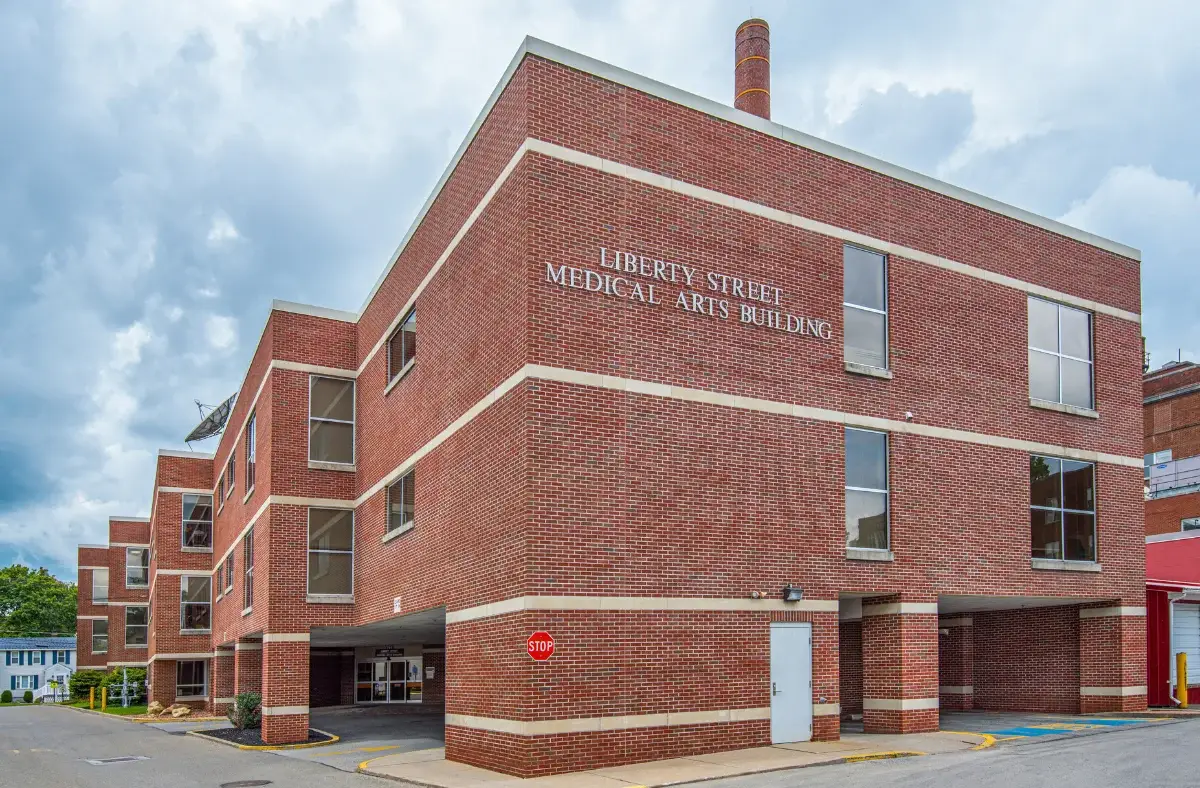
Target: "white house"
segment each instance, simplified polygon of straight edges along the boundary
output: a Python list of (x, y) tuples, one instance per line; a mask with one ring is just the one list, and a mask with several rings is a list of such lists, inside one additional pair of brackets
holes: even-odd
[(0, 666), (0, 690), (11, 690), (15, 700), (19, 700), (27, 689), (33, 691), (35, 698), (54, 694), (52, 682), (56, 682), (62, 689), (58, 696), (65, 696), (66, 682), (74, 671), (77, 661), (75, 637), (11, 638), (0, 637), (0, 651), (3, 655), (3, 662)]

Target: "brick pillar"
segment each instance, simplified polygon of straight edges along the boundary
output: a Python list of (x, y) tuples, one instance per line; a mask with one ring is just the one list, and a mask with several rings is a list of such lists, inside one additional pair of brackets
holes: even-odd
[(211, 706), (214, 714), (223, 714), (227, 712), (232, 702), (235, 691), (235, 652), (233, 648), (217, 648), (210, 662), (210, 686)]
[(974, 658), (974, 632), (972, 617), (956, 617), (939, 620), (938, 654), (939, 668), (939, 690), (940, 708), (946, 710), (971, 710), (974, 706), (973, 666)]
[(1102, 607), (1086, 607), (1079, 610), (1080, 713), (1121, 711), (1139, 711), (1147, 709), (1145, 606), (1125, 606), (1118, 603)]
[(851, 719), (862, 714), (863, 682), (862, 625), (861, 619), (839, 620), (839, 702), (841, 719)]
[(939, 727), (938, 702), (938, 623), (936, 602), (885, 601), (864, 604), (862, 621), (863, 677), (863, 713), (864, 731), (868, 733), (908, 733), (938, 731)]
[[(440, 705), (445, 703), (445, 652), (443, 648), (438, 650), (424, 650), (422, 654), (423, 674), (423, 686), (422, 705)], [(432, 668), (434, 672), (433, 678), (427, 677), (427, 671)]]
[[(171, 660), (156, 660), (147, 667), (150, 684), (148, 696), (148, 702), (158, 702), (165, 707), (171, 705), (175, 702), (176, 688), (176, 662)], [(99, 690), (97, 690), (97, 705), (99, 702)]]
[(813, 647), (812, 657), (813, 711), (813, 741), (835, 741), (840, 739), (840, 640), (838, 612), (811, 612)]
[(356, 669), (355, 650), (346, 650), (341, 652), (339, 660), (340, 670), (339, 701), (340, 705), (353, 705), (356, 701)]
[(247, 692), (262, 693), (262, 650), (263, 646), (261, 640), (238, 640), (235, 645), (234, 666), (234, 686), (235, 694)]
[(262, 665), (263, 669), (262, 738), (266, 744), (286, 744), (306, 741), (308, 733), (309, 717), (310, 638), (308, 633), (266, 633), (263, 639)]

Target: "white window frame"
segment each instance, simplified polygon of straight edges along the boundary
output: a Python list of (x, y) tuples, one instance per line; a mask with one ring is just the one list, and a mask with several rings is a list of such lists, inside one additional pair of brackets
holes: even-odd
[[(357, 421), (356, 401), (357, 391), (355, 379), (326, 375), (318, 375), (314, 374), (309, 376), (308, 413), (308, 461), (322, 464), (352, 466), (356, 463), (357, 441), (356, 419)], [(312, 457), (312, 425), (313, 421), (337, 424), (349, 424), (351, 428), (351, 458), (348, 462), (333, 460), (317, 460)], [(350, 384), (352, 415), (350, 422), (345, 420), (314, 416), (312, 406), (313, 382), (319, 379), (331, 380)]]
[(181, 548), (182, 552), (211, 553), (213, 549), (215, 526), (215, 516), (208, 521), (209, 545), (205, 547), (188, 546), (187, 537), (188, 524), (202, 524), (206, 521), (192, 519), (192, 520), (183, 519), (186, 509), (185, 501), (187, 497), (200, 498), (209, 497), (209, 508), (211, 515), (215, 515), (214, 496), (206, 493), (181, 493)]
[(1181, 532), (1200, 530), (1200, 517), (1191, 517), (1187, 518), (1182, 518), (1180, 528)]
[(243, 593), (243, 611), (248, 611), (252, 609), (253, 605), (254, 548), (253, 544), (254, 534), (254, 526), (252, 525), (243, 538), (243, 580), (244, 584)]
[[(208, 665), (206, 660), (179, 660), (177, 663), (176, 686), (176, 700), (196, 700), (207, 699), (209, 691), (208, 680)], [(203, 682), (199, 685), (202, 691), (200, 695), (184, 695), (179, 693), (179, 686), (195, 687), (195, 684), (190, 684), (184, 685), (179, 683), (179, 677), (183, 664), (198, 664), (202, 667), (203, 677)]]
[(21, 691), (30, 690), (34, 690), (37, 677), (36, 675), (16, 675), (14, 677), (16, 686), (15, 689)]
[[(306, 592), (307, 596), (332, 597), (352, 597), (354, 589), (354, 580), (355, 562), (354, 558), (355, 536), (355, 511), (348, 509), (339, 509), (328, 507), (309, 507), (308, 512), (307, 549), (306, 560)], [(349, 591), (342, 593), (331, 594), (325, 593), (314, 593), (311, 589), (311, 573), (308, 559), (314, 554), (342, 555), (349, 554), (351, 558), (350, 585)], [(339, 550), (317, 549), (313, 548), (311, 540), (312, 514), (313, 510), (324, 511), (344, 511), (350, 514), (351, 542), (350, 550)]]
[(225, 498), (230, 497), (236, 485), (236, 448), (231, 452), (226, 464), (223, 474), (225, 481)]
[[(199, 574), (195, 575), (184, 575), (180, 577), (180, 634), (211, 633), (213, 611), (212, 606), (213, 595), (212, 590), (212, 577), (205, 575)], [(209, 597), (207, 602), (187, 602), (184, 595), (184, 589), (190, 579), (209, 580)], [(209, 624), (207, 628), (185, 628), (186, 617), (185, 610), (188, 605), (207, 607), (208, 611)]]
[(401, 502), (403, 498), (403, 489), (402, 485), (415, 476), (415, 467), (413, 467), (386, 487), (385, 512), (385, 535), (399, 534), (415, 528), (416, 520), (416, 508), (415, 489), (413, 497), (413, 517), (409, 522), (393, 528), (391, 517), (392, 490), (400, 487)]
[[(890, 308), (889, 289), (890, 258), (888, 254), (856, 244), (843, 243), (843, 280), (845, 276), (845, 250), (848, 246), (870, 254), (882, 257), (883, 263), (883, 285), (882, 289), (883, 301), (883, 310), (851, 303), (845, 300), (845, 282), (843, 281), (843, 307), (883, 316), (884, 329), (883, 344), (883, 366), (877, 367), (870, 366), (874, 369), (890, 370), (890, 327), (889, 312)], [(843, 326), (843, 358), (845, 358), (846, 348), (845, 330)], [(890, 523), (889, 525), (889, 539), (890, 537)], [(849, 362), (859, 364), (862, 362)]]
[[(107, 604), (109, 597), (109, 588), (110, 574), (108, 568), (96, 569), (91, 570), (92, 590), (92, 602), (99, 604)], [(103, 598), (100, 598), (97, 593), (98, 586), (96, 581), (101, 575), (104, 579), (103, 589), (104, 588)]]
[(235, 558), (237, 550), (231, 550), (225, 562), (225, 567), (224, 576), (221, 582), (224, 588), (224, 593), (228, 594), (232, 592), (234, 585), (235, 563)]
[[(1092, 312), (1063, 304), (1058, 302), (1032, 295), (1027, 295), (1027, 322), (1030, 315), (1029, 302), (1036, 300), (1056, 307), (1057, 345), (1058, 351), (1050, 351), (1034, 347), (1029, 343), (1027, 330), (1027, 352), (1055, 356), (1058, 360), (1058, 392), (1056, 400), (1045, 400), (1032, 395), (1032, 369), (1028, 370), (1028, 385), (1030, 398), (1037, 402), (1045, 402), (1079, 408), (1084, 407), (1063, 402), (1063, 388), (1062, 359), (1088, 364), (1090, 404), (1085, 410), (1094, 410), (1096, 406), (1094, 359), (1095, 353), (1095, 318)], [(1088, 342), (1092, 359), (1084, 359), (1062, 353), (1062, 323), (1061, 318), (1063, 310), (1069, 310), (1085, 315), (1088, 319)]]
[[(891, 551), (891, 517), (892, 511), (890, 497), (890, 434), (883, 431), (851, 427), (845, 427), (846, 432), (853, 431), (877, 434), (882, 435), (884, 439), (884, 465), (886, 489), (879, 489), (855, 486), (849, 485), (844, 477), (849, 464), (846, 455), (846, 444), (843, 445), (844, 483), (844, 491), (854, 491), (883, 494), (885, 506), (885, 521), (887, 536), (886, 546), (882, 550)], [(848, 543), (848, 534), (846, 534), (847, 544), (847, 549), (858, 550), (881, 550), (879, 548), (850, 547)]]
[[(124, 633), (125, 648), (148, 648), (150, 623), (149, 605), (126, 605), (124, 611), (124, 616), (125, 620)], [(142, 609), (146, 611), (146, 623), (143, 625), (131, 625), (135, 628), (144, 628), (146, 633), (146, 643), (129, 643), (129, 635), (131, 627), (129, 621), (129, 617), (131, 610)]]
[[(98, 620), (94, 619), (91, 622), (91, 630), (90, 634), (91, 640), (91, 654), (106, 654), (108, 650), (109, 627), (107, 618)], [(96, 649), (96, 640), (97, 636), (96, 629), (97, 624), (102, 624), (104, 628), (103, 636), (105, 643), (104, 649)]]
[[(1051, 507), (1029, 504), (1030, 510), (1060, 512), (1060, 540), (1061, 558), (1056, 559), (1039, 556), (1031, 556), (1039, 560), (1060, 560), (1086, 564), (1099, 562), (1098, 517), (1099, 513), (1096, 470), (1096, 463), (1086, 461), (1041, 454), (1031, 454), (1031, 456), (1049, 460), (1076, 462), (1088, 465), (1091, 469), (1093, 501), (1093, 511), (1065, 508), (1065, 473), (1060, 466), (1059, 500), (1064, 504), (1059, 507)], [(1093, 530), (1094, 554), (1091, 559), (1076, 559), (1066, 558), (1066, 517), (1068, 513), (1092, 516)], [(1029, 482), (1031, 490), (1030, 498), (1032, 499), (1032, 477)], [(1030, 548), (1032, 553), (1032, 541)]]
[(43, 665), (45, 664), (43, 652), (39, 650), (34, 650), (30, 652), (30, 665)]
[(247, 421), (245, 435), (245, 465), (244, 472), (246, 476), (247, 495), (254, 489), (255, 483), (256, 455), (256, 412), (252, 412)]
[[(125, 587), (128, 589), (146, 589), (149, 585), (149, 547), (127, 547), (125, 558)], [(131, 554), (136, 552), (144, 554), (146, 558), (146, 583), (131, 583), (130, 578)], [(137, 565), (140, 570), (140, 561)]]
[(398, 370), (392, 370), (391, 345), (392, 341), (398, 336), (403, 337), (404, 327), (410, 319), (414, 317), (417, 310), (415, 305), (406, 312), (394, 331), (389, 335), (384, 349), (387, 360), (388, 385), (400, 379), (416, 362), (416, 354)]

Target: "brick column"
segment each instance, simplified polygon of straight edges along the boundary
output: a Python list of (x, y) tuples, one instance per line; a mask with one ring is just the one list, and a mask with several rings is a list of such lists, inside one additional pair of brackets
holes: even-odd
[(356, 669), (355, 650), (342, 651), (339, 659), (340, 668), (339, 701), (340, 705), (353, 705), (356, 701)]
[[(445, 652), (444, 647), (436, 650), (423, 650), (422, 656), (423, 672), (423, 688), (422, 705), (442, 705), (445, 701)], [(434, 674), (432, 678), (425, 677), (425, 673), (429, 668), (433, 668)]]
[(1079, 612), (1080, 713), (1121, 711), (1138, 711), (1147, 709), (1145, 607), (1114, 604), (1109, 606), (1081, 608)]
[(863, 677), (863, 722), (866, 733), (908, 733), (938, 731), (939, 726), (938, 703), (938, 623), (936, 602), (887, 601), (864, 604), (862, 621)]
[(263, 639), (262, 665), (263, 669), (262, 738), (266, 744), (286, 744), (306, 741), (309, 724), (309, 680), (310, 674), (309, 633), (266, 633)]
[(210, 690), (212, 711), (216, 714), (223, 714), (227, 712), (232, 702), (235, 691), (235, 652), (233, 648), (216, 648), (210, 664)]
[[(147, 703), (157, 701), (165, 707), (171, 705), (175, 702), (176, 688), (176, 662), (169, 660), (156, 660), (147, 667), (150, 684)], [(97, 703), (99, 703), (99, 690), (97, 690)]]
[(234, 668), (234, 686), (235, 694), (247, 692), (262, 693), (263, 664), (262, 653), (262, 640), (240, 640), (235, 643)]
[(812, 659), (813, 705), (813, 741), (835, 741), (840, 739), (840, 633), (837, 609), (831, 612), (811, 612), (813, 647)]
[(973, 697), (974, 693), (973, 680), (974, 630), (972, 617), (956, 617), (939, 620), (938, 654), (939, 660), (939, 690), (940, 708), (946, 710), (970, 710), (974, 708)]

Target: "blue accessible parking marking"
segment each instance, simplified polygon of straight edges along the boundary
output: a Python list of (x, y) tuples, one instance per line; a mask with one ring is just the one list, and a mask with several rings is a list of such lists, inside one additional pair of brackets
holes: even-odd
[(1061, 735), (1135, 724), (1144, 723), (1148, 721), (1144, 719), (1125, 719), (1092, 718), (1088, 719), (1077, 719), (1067, 722), (1048, 722), (1044, 724), (1022, 726), (999, 730), (990, 730), (985, 732), (1000, 737), (1032, 737), (1054, 735)]

